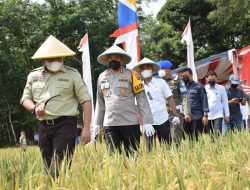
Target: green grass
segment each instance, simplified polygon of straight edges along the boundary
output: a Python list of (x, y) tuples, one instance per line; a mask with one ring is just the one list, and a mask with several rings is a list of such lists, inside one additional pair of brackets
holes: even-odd
[(106, 144), (97, 144), (96, 148), (92, 145), (83, 146), (78, 144), (74, 157), (71, 169), (67, 169), (65, 161), (62, 165), (60, 177), (56, 182), (45, 172), (38, 147), (28, 147), (28, 151), (24, 152), (17, 148), (0, 149), (0, 189), (81, 189), (141, 189), (198, 189), (232, 190), (239, 189), (250, 190), (250, 134), (241, 132), (218, 138), (214, 143), (211, 143), (209, 136), (203, 136), (200, 141), (194, 143), (187, 141), (183, 141), (182, 146), (178, 148), (174, 146), (170, 147), (157, 145), (157, 148), (148, 154), (143, 143), (137, 155), (129, 157), (117, 154), (110, 156), (105, 145)]

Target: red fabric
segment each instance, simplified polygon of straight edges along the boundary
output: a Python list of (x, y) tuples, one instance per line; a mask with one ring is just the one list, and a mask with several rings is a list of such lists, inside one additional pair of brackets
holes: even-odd
[[(240, 58), (241, 65), (240, 76), (240, 80), (246, 80), (246, 81), (242, 86), (244, 91), (248, 93), (250, 92), (250, 72), (249, 74), (250, 70), (250, 46), (248, 46), (246, 47), (241, 50), (239, 54), (241, 55)], [(241, 54), (242, 52), (242, 56)]]

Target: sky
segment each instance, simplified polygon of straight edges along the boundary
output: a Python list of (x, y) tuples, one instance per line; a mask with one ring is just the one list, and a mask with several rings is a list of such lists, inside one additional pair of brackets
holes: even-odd
[(143, 9), (146, 15), (150, 14), (154, 14), (152, 15), (156, 16), (156, 14), (160, 11), (161, 7), (165, 4), (166, 0), (155, 0), (155, 2), (147, 3), (146, 5), (145, 0), (143, 4)]
[[(146, 15), (151, 14), (153, 14), (155, 17), (156, 15), (159, 11), (166, 1), (167, 0), (153, 0), (152, 2), (148, 3), (147, 3), (144, 1), (142, 1), (142, 5), (143, 3), (142, 7)], [(31, 0), (34, 2), (39, 2), (43, 3), (45, 1), (43, 0)]]

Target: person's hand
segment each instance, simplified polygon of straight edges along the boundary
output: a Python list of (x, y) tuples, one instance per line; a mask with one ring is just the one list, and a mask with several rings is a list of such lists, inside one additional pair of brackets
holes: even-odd
[(191, 119), (191, 115), (185, 115), (184, 119), (186, 123), (187, 122), (191, 122), (192, 118)]
[(91, 136), (90, 130), (90, 126), (84, 126), (81, 133), (81, 138), (80, 136), (81, 141), (84, 145), (90, 142)]
[(155, 132), (155, 130), (151, 124), (145, 124), (142, 126), (144, 134), (148, 137), (153, 136)]
[(100, 125), (94, 125), (91, 130), (91, 141), (89, 141), (93, 144), (95, 141), (96, 136), (100, 133), (101, 127)]
[(239, 102), (238, 98), (234, 98), (229, 101), (231, 104), (238, 104)]
[(45, 115), (45, 111), (44, 106), (39, 106), (35, 107), (35, 112), (36, 116), (44, 116)]
[(246, 99), (244, 97), (241, 102), (240, 101), (241, 105), (246, 105)]
[(175, 127), (175, 125), (179, 125), (180, 124), (180, 120), (179, 117), (175, 116), (172, 120), (172, 123)]
[(226, 125), (229, 121), (229, 117), (224, 117), (224, 122)]
[(203, 115), (202, 122), (204, 126), (207, 126), (208, 124), (208, 117), (204, 116)]

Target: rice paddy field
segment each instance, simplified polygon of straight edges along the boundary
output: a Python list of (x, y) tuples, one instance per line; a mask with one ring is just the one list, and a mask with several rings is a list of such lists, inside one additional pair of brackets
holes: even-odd
[(38, 147), (34, 146), (28, 147), (27, 151), (23, 152), (18, 148), (12, 148), (0, 149), (0, 189), (58, 189), (62, 190), (66, 189), (79, 190), (98, 189), (102, 190), (123, 189), (127, 189), (131, 190), (138, 189), (170, 189), (176, 190), (180, 189), (195, 190), (200, 190), (204, 189), (209, 190), (217, 189), (222, 190), (250, 190), (250, 133), (238, 132), (219, 137), (216, 141), (212, 143), (209, 136), (204, 135), (198, 142), (183, 141), (181, 147), (171, 146), (157, 146), (151, 153), (147, 153), (144, 143), (142, 141), (138, 154), (129, 157), (117, 154), (110, 155), (105, 144), (101, 143), (86, 146), (78, 145), (75, 152), (71, 168), (68, 168), (66, 162), (62, 162), (59, 178), (55, 180), (45, 172)]

